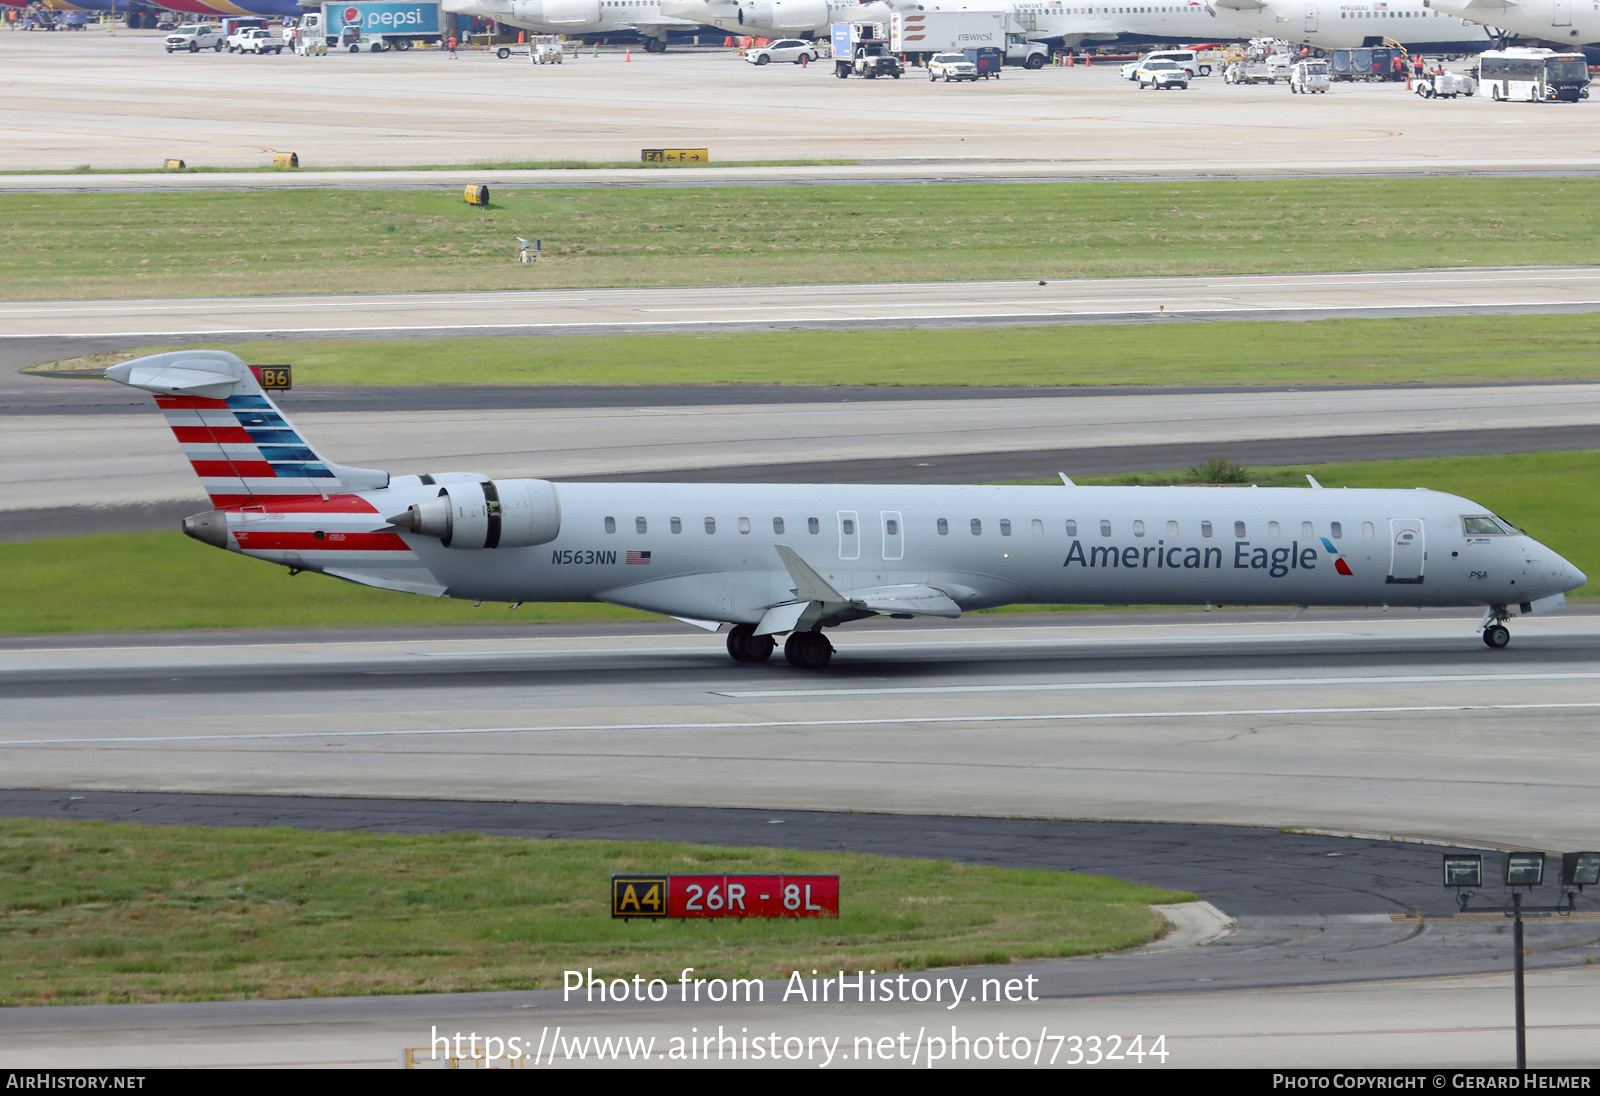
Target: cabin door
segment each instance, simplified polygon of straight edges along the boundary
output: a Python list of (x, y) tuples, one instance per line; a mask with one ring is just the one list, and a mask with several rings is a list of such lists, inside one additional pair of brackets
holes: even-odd
[(1423, 522), (1419, 519), (1392, 519), (1391, 524), (1391, 563), (1387, 582), (1398, 584), (1422, 584), (1425, 555), (1425, 542)]

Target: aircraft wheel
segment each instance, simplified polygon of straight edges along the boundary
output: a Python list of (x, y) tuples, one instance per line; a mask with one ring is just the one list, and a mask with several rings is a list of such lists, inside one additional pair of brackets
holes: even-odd
[(771, 635), (754, 636), (754, 624), (741, 624), (734, 627), (730, 632), (727, 639), (728, 654), (737, 661), (745, 663), (762, 663), (769, 659), (775, 648), (775, 641)]
[(1510, 632), (1504, 625), (1494, 624), (1484, 630), (1482, 637), (1485, 644), (1492, 649), (1503, 649), (1510, 643)]
[(790, 665), (802, 669), (820, 669), (826, 666), (834, 653), (834, 649), (830, 641), (819, 631), (792, 632), (785, 643), (785, 656)]

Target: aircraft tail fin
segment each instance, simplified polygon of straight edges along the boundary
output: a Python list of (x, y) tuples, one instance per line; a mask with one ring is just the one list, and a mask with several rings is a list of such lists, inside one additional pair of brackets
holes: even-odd
[(300, 433), (261, 387), (252, 369), (234, 354), (216, 350), (181, 350), (136, 359), (108, 368), (106, 378), (152, 393), (216, 508), (255, 505), (291, 497), (326, 497), (389, 486), (387, 472), (341, 466), (326, 460)]

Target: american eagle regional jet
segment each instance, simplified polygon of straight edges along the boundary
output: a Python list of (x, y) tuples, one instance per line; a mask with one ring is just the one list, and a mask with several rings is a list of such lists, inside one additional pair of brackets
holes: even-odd
[(822, 629), (874, 615), (956, 617), (967, 611), (1014, 603), (1484, 606), (1483, 639), (1493, 649), (1509, 643), (1508, 617), (1556, 608), (1586, 577), (1561, 556), (1470, 500), (1427, 490), (1165, 487), (995, 486), (560, 483), (457, 472), (400, 476), (330, 463), (311, 445), (265, 393), (252, 367), (226, 351), (184, 350), (139, 358), (108, 369), (109, 379), (152, 393), (215, 507), (182, 522), (189, 537), (248, 556), (384, 589), (434, 596), (513, 602), (595, 600), (665, 614), (713, 631), (727, 625), (727, 652), (739, 662), (763, 663), (786, 634), (785, 657), (795, 667), (822, 668), (834, 652)]

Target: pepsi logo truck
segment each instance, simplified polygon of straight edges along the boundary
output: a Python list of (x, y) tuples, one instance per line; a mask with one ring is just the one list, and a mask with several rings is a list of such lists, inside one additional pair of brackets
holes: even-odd
[(328, 3), (302, 17), (295, 36), (295, 50), (302, 54), (342, 50), (355, 53), (363, 49), (376, 53), (391, 49), (403, 51), (415, 44), (438, 42), (441, 36), (440, 4), (435, 0), (355, 0), (347, 3)]

